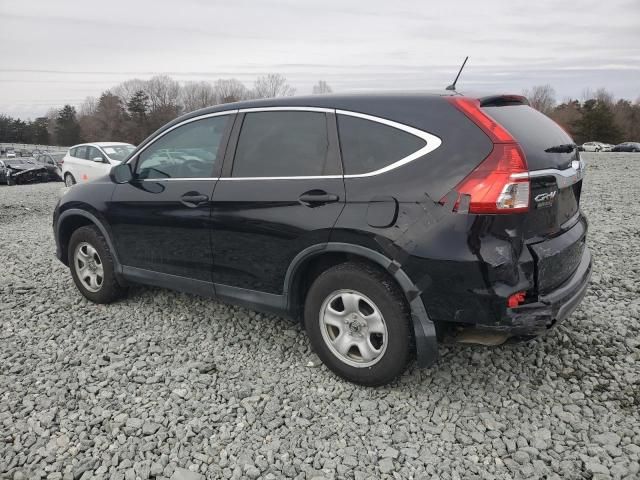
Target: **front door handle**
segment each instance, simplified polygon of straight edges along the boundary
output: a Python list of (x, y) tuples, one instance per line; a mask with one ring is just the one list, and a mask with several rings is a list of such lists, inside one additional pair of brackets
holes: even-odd
[(324, 204), (337, 202), (339, 199), (338, 195), (328, 193), (322, 190), (314, 190), (303, 193), (299, 198), (299, 201), (304, 205), (312, 207), (322, 205)]
[(197, 207), (203, 203), (209, 200), (209, 196), (201, 194), (192, 192), (190, 192), (181, 196), (181, 203), (188, 207), (193, 208)]

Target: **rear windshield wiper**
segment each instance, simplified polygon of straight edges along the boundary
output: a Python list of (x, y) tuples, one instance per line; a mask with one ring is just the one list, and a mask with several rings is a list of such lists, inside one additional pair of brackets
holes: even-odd
[(562, 145), (558, 145), (545, 149), (545, 152), (550, 153), (570, 153), (578, 147), (574, 144), (560, 144)]

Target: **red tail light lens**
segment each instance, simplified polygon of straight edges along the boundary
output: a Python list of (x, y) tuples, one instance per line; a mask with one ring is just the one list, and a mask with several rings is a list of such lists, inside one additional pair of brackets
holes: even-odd
[(517, 307), (525, 301), (526, 292), (518, 292), (508, 297), (507, 302), (508, 309), (509, 308), (515, 308)]
[(469, 196), (468, 212), (478, 214), (492, 214), (526, 212), (529, 207), (530, 186), (528, 168), (525, 155), (520, 146), (506, 129), (481, 110), (479, 101), (464, 97), (450, 97), (450, 102), (460, 110), (485, 132), (494, 143), (493, 149), (486, 159), (454, 188), (459, 194), (453, 211), (457, 211), (464, 195)]

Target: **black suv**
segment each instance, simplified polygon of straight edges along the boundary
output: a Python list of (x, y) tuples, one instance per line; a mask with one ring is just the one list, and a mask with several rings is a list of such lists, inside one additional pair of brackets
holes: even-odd
[(56, 207), (53, 222), (59, 260), (69, 266), (78, 290), (91, 301), (104, 304), (120, 297), (130, 283), (154, 285), (212, 297), (302, 320), (316, 352), (331, 370), (352, 381), (367, 385), (382, 385), (400, 374), (413, 354), (422, 367), (437, 360), (437, 340), (485, 341), (489, 334), (492, 344), (541, 334), (569, 315), (584, 296), (591, 271), (591, 256), (584, 242), (588, 224), (578, 208), (584, 168), (571, 138), (553, 121), (531, 108), (523, 97), (510, 95), (468, 96), (450, 92), (436, 94), (333, 95), (253, 101), (218, 106), (186, 114), (157, 131), (106, 177), (70, 188)]

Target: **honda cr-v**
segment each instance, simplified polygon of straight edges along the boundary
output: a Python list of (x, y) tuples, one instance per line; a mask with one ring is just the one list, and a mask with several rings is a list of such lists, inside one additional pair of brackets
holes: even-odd
[(333, 95), (253, 101), (223, 105), (189, 113), (157, 131), (105, 177), (70, 188), (54, 210), (54, 226), (58, 258), (69, 267), (78, 290), (92, 302), (107, 303), (119, 298), (130, 284), (153, 285), (211, 297), (299, 319), (305, 327), (315, 351), (331, 370), (352, 381), (368, 385), (382, 385), (399, 375), (414, 354), (422, 367), (437, 359), (437, 341), (447, 339), (497, 344), (509, 339), (527, 339), (545, 332), (570, 314), (585, 294), (591, 269), (591, 256), (585, 244), (587, 223), (579, 208), (584, 165), (572, 140), (565, 131), (517, 95), (468, 96), (449, 92), (438, 94)]

